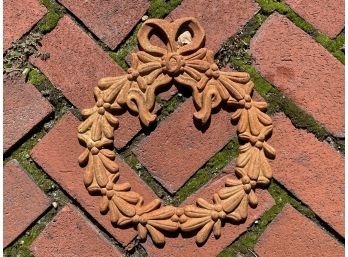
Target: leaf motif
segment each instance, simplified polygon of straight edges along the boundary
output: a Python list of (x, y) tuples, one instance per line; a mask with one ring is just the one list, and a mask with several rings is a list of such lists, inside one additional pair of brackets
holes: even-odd
[(95, 105), (94, 107), (90, 108), (84, 109), (81, 111), (81, 115), (85, 118), (89, 117), (90, 116), (95, 113), (98, 109)]
[(218, 79), (226, 89), (230, 92), (231, 96), (237, 100), (239, 101), (239, 100), (243, 99), (243, 97), (244, 93), (242, 88), (237, 84), (230, 80), (224, 75), (220, 72), (220, 75)]
[(220, 198), (224, 200), (225, 199), (230, 198), (230, 197), (235, 195), (241, 192), (244, 192), (243, 185), (241, 184), (236, 186), (230, 187), (225, 187), (221, 189), (218, 192), (218, 196), (219, 194)]
[(261, 151), (260, 156), (260, 168), (261, 174), (259, 175), (262, 175), (269, 179), (273, 178), (272, 177), (272, 171), (271, 167), (266, 158), (263, 152), (264, 151)]
[(245, 195), (246, 195), (244, 189), (243, 191), (243, 187), (242, 190), (240, 190), (234, 194), (232, 195), (228, 198), (224, 200), (223, 201), (222, 206), (224, 211), (228, 213), (232, 211), (238, 206)]
[(120, 211), (125, 215), (128, 217), (133, 217), (135, 214), (135, 207), (128, 203), (124, 200), (116, 195), (115, 194), (112, 198), (112, 200)]
[(197, 234), (196, 238), (196, 242), (200, 244), (204, 243), (207, 239), (211, 232), (214, 224), (214, 221), (211, 221), (205, 225)]
[(175, 214), (175, 208), (172, 206), (166, 206), (148, 213), (146, 213), (143, 215), (146, 220), (155, 219), (157, 220), (162, 219), (167, 219), (171, 217)]
[(256, 108), (252, 108), (247, 111), (248, 115), (249, 123), (249, 127), (251, 134), (255, 136), (259, 135), (261, 128), (259, 122), (257, 113)]
[(90, 160), (89, 161), (87, 167), (85, 168), (84, 173), (83, 179), (85, 187), (89, 187), (92, 183), (94, 179), (94, 168), (93, 157), (88, 159)]
[(101, 118), (100, 120), (101, 116), (99, 115), (98, 114), (92, 125), (91, 130), (91, 137), (93, 141), (97, 141), (101, 139), (102, 135), (101, 122)]
[(241, 108), (239, 120), (237, 125), (237, 129), (239, 133), (242, 133), (246, 131), (249, 125), (248, 116), (248, 114), (246, 110), (242, 109)]
[(177, 230), (179, 226), (177, 222), (174, 222), (169, 219), (167, 220), (148, 220), (147, 223), (148, 224), (152, 226), (161, 230), (170, 231), (168, 232), (173, 232), (177, 231)]
[(165, 240), (164, 235), (152, 226), (148, 224), (146, 224), (146, 228), (147, 228), (149, 233), (150, 233), (152, 239), (155, 244), (161, 245), (165, 243)]
[(161, 205), (161, 201), (159, 199), (155, 199), (151, 201), (151, 202), (144, 206), (142, 206), (141, 211), (140, 211), (136, 214), (140, 215), (144, 214), (159, 208)]
[(89, 117), (78, 126), (78, 132), (80, 133), (84, 133), (89, 130), (95, 120), (97, 114), (96, 113), (94, 114), (93, 115)]
[(108, 158), (112, 160), (114, 160), (116, 156), (114, 152), (108, 149), (101, 149), (100, 152), (102, 154)]
[(103, 90), (107, 89), (107, 88), (116, 83), (120, 80), (120, 77), (108, 77), (100, 79), (98, 83), (98, 87)]
[(249, 161), (246, 166), (247, 174), (251, 180), (257, 180), (258, 177), (260, 172), (260, 151), (258, 148), (254, 147), (253, 147), (250, 152), (250, 157)]
[(115, 173), (119, 170), (119, 167), (117, 163), (111, 160), (104, 155), (100, 153), (98, 155), (104, 166), (109, 172), (114, 174)]
[(103, 188), (104, 187), (107, 185), (108, 181), (108, 176), (107, 176), (105, 168), (102, 162), (99, 157), (99, 155), (93, 155), (93, 163), (94, 167), (95, 175), (96, 180), (99, 186)]
[(120, 215), (120, 214), (117, 208), (113, 202), (111, 201), (109, 201), (110, 218), (111, 222), (115, 224), (118, 222)]
[(147, 236), (147, 231), (146, 227), (145, 227), (140, 223), (138, 223), (137, 226), (138, 234), (141, 240), (145, 240)]
[(268, 104), (265, 102), (259, 102), (253, 101), (252, 104), (257, 108), (260, 110), (264, 110), (263, 111), (267, 109)]
[[(116, 97), (117, 96), (122, 92), (125, 87), (126, 89), (129, 84), (130, 84), (127, 78), (127, 75), (124, 75), (123, 78), (118, 81), (105, 91), (104, 92), (103, 98), (104, 102), (111, 103), (113, 102)], [(129, 91), (127, 89), (125, 90)]]
[(119, 123), (117, 118), (109, 113), (110, 112), (105, 112), (104, 115), (108, 122), (114, 127), (118, 126)]
[(82, 165), (86, 164), (89, 158), (89, 153), (90, 153), (88, 149), (85, 149), (80, 155), (78, 158), (78, 161), (80, 165)]
[(215, 223), (213, 227), (213, 233), (216, 239), (220, 237), (221, 235), (221, 228), (222, 224), (221, 219), (218, 219)]
[(251, 207), (256, 207), (258, 203), (258, 200), (256, 195), (253, 189), (249, 192), (248, 196), (248, 200)]
[(257, 116), (258, 116), (258, 120), (265, 126), (268, 126), (272, 124), (272, 119), (266, 114), (260, 111), (258, 111)]
[(236, 161), (236, 166), (239, 167), (245, 167), (249, 162), (252, 156), (252, 148), (249, 148), (248, 151), (243, 151), (245, 152), (240, 151), (240, 153)]
[(243, 220), (247, 217), (248, 211), (248, 197), (249, 196), (245, 195), (240, 202), (240, 203), (237, 209), (233, 212), (227, 215), (226, 216), (226, 217), (235, 221), (239, 221)]
[(275, 149), (266, 142), (263, 142), (263, 148), (265, 152), (266, 154), (267, 152), (267, 156), (269, 156), (271, 158), (275, 158), (276, 154), (276, 153)]
[(133, 191), (128, 191), (124, 192), (120, 191), (115, 193), (116, 195), (129, 203), (134, 204), (136, 204), (140, 198), (140, 195), (137, 193)]
[(129, 191), (131, 188), (131, 186), (129, 182), (124, 182), (126, 183), (119, 184), (115, 184), (114, 186), (114, 190), (119, 191)]
[(129, 217), (128, 217), (121, 215), (121, 214), (120, 212), (120, 217), (117, 223), (117, 225), (122, 226), (128, 225), (132, 223), (132, 219)]
[(211, 217), (210, 216), (206, 216), (206, 217), (199, 218), (195, 218), (189, 219), (185, 222), (180, 225), (181, 230), (187, 232), (195, 231), (196, 230), (204, 226), (211, 221)]
[(202, 198), (198, 198), (196, 202), (198, 206), (206, 209), (212, 210), (214, 209), (214, 205), (211, 204), (204, 199)]
[(241, 180), (233, 179), (228, 179), (230, 178), (226, 179), (225, 184), (225, 186), (230, 187), (241, 185), (242, 185), (242, 184)]
[(199, 218), (204, 217), (211, 216), (211, 210), (205, 209), (206, 208), (201, 208), (191, 205), (187, 205), (189, 206), (185, 206), (184, 211), (186, 216), (193, 218)]
[(109, 209), (109, 202), (108, 198), (104, 195), (102, 198), (101, 202), (100, 203), (100, 208), (99, 206), (100, 211), (102, 214), (106, 214)]

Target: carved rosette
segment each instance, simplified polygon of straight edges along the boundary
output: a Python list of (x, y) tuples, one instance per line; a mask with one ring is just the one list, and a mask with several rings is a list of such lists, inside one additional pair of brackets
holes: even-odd
[[(222, 222), (242, 222), (247, 218), (249, 206), (255, 208), (258, 203), (255, 188), (268, 186), (272, 177), (272, 171), (267, 159), (275, 157), (275, 149), (266, 142), (272, 131), (272, 120), (265, 112), (267, 103), (252, 100), (251, 96), (254, 84), (246, 72), (223, 72), (215, 65), (212, 51), (202, 47), (205, 35), (204, 31), (195, 18), (184, 18), (170, 22), (158, 19), (148, 19), (138, 31), (139, 52), (132, 54), (132, 67), (128, 69), (128, 74), (116, 77), (102, 78), (94, 91), (96, 102), (94, 107), (82, 111), (85, 120), (78, 128), (78, 138), (86, 148), (79, 158), (80, 165), (85, 167), (83, 181), (90, 194), (103, 196), (99, 207), (102, 214), (109, 214), (111, 222), (116, 226), (134, 226), (140, 238), (145, 240), (149, 233), (155, 244), (164, 244), (165, 240), (164, 232), (195, 232), (198, 245), (204, 243), (212, 231), (216, 238), (220, 237)], [(128, 108), (139, 115), (140, 120), (146, 127), (157, 119), (153, 112), (155, 104), (155, 97), (158, 89), (171, 83), (178, 83), (191, 89), (197, 112), (193, 113), (194, 118), (204, 124), (208, 122), (212, 110), (222, 104), (235, 107), (236, 111), (233, 112), (231, 118), (238, 122), (237, 127), (238, 135), (241, 141), (240, 151), (235, 168), (236, 178), (227, 179), (224, 187), (212, 196), (213, 203), (201, 198), (197, 199), (196, 204), (181, 207), (163, 206), (158, 198), (145, 204), (141, 195), (131, 189), (130, 182), (119, 183), (119, 168), (115, 160), (115, 154), (112, 150), (114, 130), (119, 122), (114, 115), (115, 111)], [(191, 43), (184, 45), (177, 44), (179, 33), (185, 30), (189, 31), (192, 37)], [(164, 42), (165, 48), (153, 44), (150, 40), (151, 35), (156, 35)]]

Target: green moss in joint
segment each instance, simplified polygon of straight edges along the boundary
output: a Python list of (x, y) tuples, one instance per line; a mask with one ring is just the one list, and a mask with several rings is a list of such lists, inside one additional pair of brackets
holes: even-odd
[(136, 36), (141, 24), (138, 24), (135, 29), (131, 36), (123, 43), (118, 51), (109, 51), (109, 56), (121, 67), (125, 70), (129, 67), (125, 60), (125, 59), (129, 53), (135, 49), (137, 44), (137, 38)]
[(261, 12), (269, 15), (274, 12), (278, 12), (283, 15), (284, 15), (289, 19), (297, 26), (313, 37), (313, 38), (330, 52), (334, 56), (342, 63), (344, 63), (344, 58), (345, 60), (344, 53), (340, 50), (344, 43), (344, 33), (341, 33), (336, 39), (332, 39), (325, 35), (319, 31), (312, 25), (306, 21), (296, 13), (286, 4), (275, 0), (256, 0), (261, 7)]
[[(154, 191), (159, 198), (162, 198), (167, 204), (168, 195), (167, 193), (158, 182), (154, 180), (154, 179), (145, 167), (141, 165), (141, 164), (137, 158), (132, 152), (129, 148), (127, 150), (121, 153), (121, 155), (127, 164), (134, 170), (135, 170), (138, 176)], [(140, 140), (140, 138), (137, 139)]]
[(36, 69), (31, 69), (28, 75), (28, 79), (30, 83), (36, 86), (36, 87), (47, 99), (55, 108), (55, 120), (58, 120), (64, 114), (69, 110), (76, 112), (78, 112), (77, 110), (72, 107), (70, 103), (66, 100), (64, 94), (63, 96), (62, 92), (52, 85), (52, 84), (45, 75), (38, 70)]
[(54, 187), (55, 185), (53, 181), (49, 179), (47, 175), (35, 165), (33, 161), (30, 158), (30, 152), (31, 150), (38, 142), (44, 135), (43, 131), (36, 134), (31, 138), (24, 143), (19, 149), (15, 150), (12, 154), (12, 158), (13, 158), (19, 161), (20, 165), (25, 169), (36, 182), (42, 190), (46, 193), (50, 192)]
[(208, 160), (206, 164), (195, 173), (183, 186), (175, 195), (175, 203), (181, 204), (186, 198), (196, 191), (205, 184), (211, 179), (221, 173), (222, 169), (231, 161), (237, 157), (238, 153), (239, 146), (238, 139), (234, 138), (219, 152), (212, 157), (212, 158)]
[(58, 211), (57, 209), (51, 208), (44, 216), (40, 218), (36, 224), (27, 231), (24, 235), (20, 236), (17, 240), (4, 250), (4, 257), (22, 256), (23, 257), (34, 257), (34, 255), (30, 252), (29, 248), (32, 243), (35, 239), (53, 218), (57, 213)]
[(30, 83), (36, 86), (40, 86), (46, 79), (46, 78), (42, 73), (35, 69), (31, 69), (28, 75), (28, 79)]
[(234, 59), (234, 64), (239, 66), (250, 74), (255, 86), (256, 91), (269, 103), (269, 108), (268, 113), (271, 114), (278, 111), (283, 111), (291, 120), (295, 127), (300, 128), (306, 129), (310, 132), (316, 135), (319, 140), (323, 140), (330, 134), (324, 127), (317, 123), (313, 117), (301, 109), (296, 105), (287, 97), (282, 94), (279, 90), (275, 88), (258, 73), (254, 67), (250, 65), (246, 65), (242, 62)]
[(311, 219), (316, 220), (314, 212), (309, 209), (300, 202), (291, 197), (284, 189), (275, 182), (273, 180), (268, 190), (271, 195), (275, 201), (275, 205), (270, 209), (265, 212), (258, 221), (257, 224), (255, 223), (248, 229), (246, 233), (239, 237), (232, 245), (228, 247), (219, 254), (218, 257), (229, 257), (236, 256), (239, 252), (243, 254), (249, 254), (250, 256), (254, 256), (253, 253), (254, 247), (262, 233), (263, 233), (268, 225), (282, 210), (285, 204), (290, 204), (302, 214)]
[(163, 0), (150, 0), (150, 6), (148, 10), (148, 16), (151, 18), (161, 18), (167, 15), (168, 14), (179, 5), (182, 1), (183, 0), (171, 0), (167, 1)]
[[(141, 25), (142, 24), (138, 24), (127, 40), (121, 45), (117, 51), (109, 51), (109, 56), (119, 65), (125, 70), (129, 68), (129, 67), (125, 59), (129, 53), (135, 49), (137, 44), (137, 40), (136, 35)], [(178, 5), (179, 5), (182, 0), (172, 0), (168, 1), (160, 0), (151, 0), (150, 5), (148, 10), (148, 14), (149, 18), (161, 18), (169, 13)]]
[(59, 5), (55, 2), (51, 0), (41, 0), (41, 2), (48, 10), (48, 12), (43, 19), (39, 22), (38, 27), (40, 32), (44, 34), (50, 32), (57, 24), (59, 20), (63, 15), (63, 12)]

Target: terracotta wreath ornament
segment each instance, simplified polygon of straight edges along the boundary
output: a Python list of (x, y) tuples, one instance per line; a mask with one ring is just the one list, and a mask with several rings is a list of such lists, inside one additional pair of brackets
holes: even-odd
[[(196, 242), (203, 245), (212, 231), (216, 239), (221, 235), (221, 227), (224, 222), (241, 223), (247, 218), (249, 206), (255, 208), (258, 202), (255, 192), (256, 188), (263, 188), (269, 184), (272, 177), (272, 171), (267, 159), (275, 157), (275, 149), (266, 142), (272, 131), (272, 120), (265, 112), (267, 103), (252, 100), (253, 83), (246, 72), (223, 72), (215, 65), (212, 51), (202, 47), (205, 36), (204, 30), (195, 18), (183, 18), (170, 22), (158, 19), (149, 19), (142, 26), (137, 34), (140, 51), (132, 54), (132, 67), (128, 69), (128, 74), (116, 77), (102, 78), (94, 91), (96, 102), (94, 107), (81, 111), (85, 119), (78, 129), (78, 138), (86, 148), (79, 157), (80, 166), (85, 166), (83, 177), (84, 183), (90, 195), (101, 195), (102, 199), (99, 207), (102, 214), (109, 214), (112, 224), (117, 227), (132, 226), (137, 229), (139, 237), (144, 241), (149, 233), (155, 245), (165, 244), (165, 232), (190, 232), (196, 235)], [(224, 186), (212, 196), (212, 201), (198, 198), (195, 205), (189, 205), (181, 207), (163, 206), (159, 198), (145, 204), (141, 195), (132, 190), (129, 182), (119, 183), (119, 167), (115, 160), (115, 154), (112, 149), (114, 133), (119, 121), (114, 115), (115, 111), (128, 108), (137, 113), (143, 125), (148, 126), (157, 119), (154, 110), (156, 94), (161, 87), (164, 87), (170, 83), (176, 83), (189, 87), (192, 91), (193, 98), (197, 111), (193, 114), (194, 118), (203, 124), (207, 123), (210, 118), (212, 110), (220, 105), (235, 106), (235, 110), (230, 117), (237, 122), (237, 131), (241, 143), (235, 169), (236, 178), (227, 179)], [(182, 31), (188, 31), (192, 39), (184, 44), (177, 41)], [(154, 45), (150, 39), (153, 34), (163, 41), (165, 47)]]

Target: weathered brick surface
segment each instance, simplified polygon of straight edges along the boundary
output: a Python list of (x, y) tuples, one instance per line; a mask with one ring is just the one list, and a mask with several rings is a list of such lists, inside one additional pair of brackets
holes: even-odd
[(290, 205), (286, 205), (282, 211), (268, 227), (264, 233), (261, 236), (255, 248), (257, 254), (261, 257), (289, 257), (287, 256), (296, 257), (311, 256), (316, 257), (339, 256), (344, 256), (344, 247), (329, 235), (317, 225), (298, 212)]
[(25, 135), (36, 125), (40, 122), (53, 111), (52, 107), (41, 95), (33, 85), (25, 82), (24, 78), (17, 74), (5, 75), (4, 82), (4, 122), (3, 126), (4, 130), (4, 143), (3, 148), (5, 152)]
[(4, 10), (3, 14), (4, 28), (4, 50), (10, 48), (11, 44), (20, 38), (20, 37), (31, 29), (47, 12), (47, 9), (37, 0), (25, 0), (21, 1), (11, 0), (5, 0), (3, 3)]
[(144, 0), (126, 1), (120, 0), (102, 1), (104, 0), (90, 1), (58, 0), (78, 17), (92, 31), (105, 43), (111, 48), (113, 49), (117, 47), (131, 31), (147, 10), (149, 6), (149, 0)]
[(325, 49), (285, 17), (277, 13), (270, 16), (261, 27), (252, 40), (250, 47), (256, 67), (265, 78), (281, 90), (297, 104), (313, 116), (318, 121), (331, 131), (337, 134), (343, 134), (344, 126), (344, 66)]
[(339, 33), (340, 33), (344, 26), (344, 0), (327, 0), (323, 1), (319, 0), (284, 0), (295, 12), (305, 19), (322, 32), (326, 34), (331, 37), (335, 37)]
[(318, 215), (338, 232), (343, 236), (344, 232), (344, 159), (342, 155), (336, 151), (327, 143), (318, 141), (313, 134), (308, 133), (304, 130), (296, 129), (284, 115), (279, 114), (273, 117), (274, 130), (273, 135), (269, 142), (274, 146), (277, 151), (276, 159), (271, 163), (275, 179), (282, 184), (307, 205)]
[(48, 198), (32, 180), (19, 164), (16, 160), (11, 160), (5, 165), (3, 174), (4, 196), (4, 214), (3, 212), (4, 229), (3, 246), (6, 247), (15, 239), (33, 222), (49, 207), (50, 203)]
[(54, 85), (58, 87), (63, 93), (74, 105), (80, 109), (86, 108), (94, 105), (93, 89), (97, 84), (98, 80), (103, 77), (120, 75), (124, 73), (123, 71), (92, 39), (67, 16), (64, 16), (59, 22), (55, 29), (41, 40), (42, 47), (38, 50), (43, 53), (49, 53), (49, 57), (46, 61), (38, 57), (31, 56), (30, 61), (44, 73)]
[(231, 122), (229, 113), (223, 110), (212, 116), (210, 126), (205, 130), (201, 130), (197, 128), (194, 121), (193, 114), (196, 110), (194, 106), (191, 98), (185, 102), (173, 113), (162, 122), (160, 124), (153, 133), (144, 139), (133, 151), (138, 157), (140, 161), (158, 181), (166, 187), (169, 191), (173, 193), (184, 184), (187, 179), (211, 157), (230, 141), (232, 137), (235, 133), (235, 129)]
[[(223, 249), (229, 245), (243, 233), (247, 230), (247, 228), (267, 210), (274, 205), (274, 201), (267, 191), (263, 190), (258, 190), (257, 194), (259, 201), (259, 206), (255, 209), (250, 208), (247, 220), (242, 225), (237, 225), (226, 222), (222, 230), (221, 237), (216, 240), (213, 235), (210, 235), (207, 242), (203, 246), (199, 247), (196, 245), (194, 237), (184, 237), (180, 236), (176, 238), (166, 238), (166, 243), (163, 249), (158, 248), (154, 246), (151, 240), (147, 240), (144, 246), (150, 257), (175, 257), (179, 256), (186, 257), (196, 256), (203, 257), (208, 257), (217, 256)], [(231, 178), (232, 174), (222, 174), (210, 182), (188, 198), (182, 205), (194, 204), (196, 199), (200, 197), (210, 201), (213, 195), (219, 189), (223, 187), (227, 177)], [(234, 162), (232, 162), (224, 169), (233, 170)], [(178, 254), (178, 249), (180, 249), (180, 254)]]
[(63, 257), (61, 256), (70, 257), (84, 257), (107, 256), (123, 256), (119, 250), (112, 244), (73, 206), (69, 204), (61, 210), (35, 240), (30, 247), (30, 249), (36, 257)]
[(221, 0), (217, 1), (211, 0), (184, 0), (178, 7), (169, 14), (168, 19), (172, 20), (183, 17), (189, 17), (191, 16), (197, 18), (200, 23), (203, 27), (206, 33), (206, 47), (216, 52), (220, 49), (221, 45), (229, 38), (238, 32), (259, 9), (258, 5), (256, 4), (254, 0), (236, 0), (232, 1), (226, 0)]
[[(99, 210), (100, 196), (90, 196), (83, 183), (83, 169), (78, 165), (77, 158), (84, 149), (79, 143), (77, 137), (77, 127), (80, 123), (71, 113), (67, 113), (57, 124), (34, 148), (31, 153), (32, 157), (37, 164), (43, 168), (45, 172), (61, 185), (63, 189), (80, 203), (82, 207), (86, 210), (122, 244), (127, 244), (135, 237), (136, 233), (132, 228), (128, 229), (119, 229), (112, 226), (109, 216), (100, 214)], [(135, 173), (129, 166), (119, 159), (117, 162), (120, 167), (120, 178), (119, 182), (129, 181), (133, 189), (142, 195), (145, 201), (149, 201), (157, 197), (151, 190)]]
[[(93, 89), (97, 84), (98, 80), (104, 77), (111, 76), (118, 76), (125, 73), (96, 43), (73, 22), (69, 17), (65, 16), (59, 22), (56, 28), (50, 33), (43, 38), (42, 42), (41, 52), (50, 54), (50, 58), (46, 60), (32, 57), (30, 61), (42, 71), (50, 80), (54, 85), (58, 87), (69, 100), (73, 104), (80, 109), (89, 108), (95, 104), (93, 93)], [(141, 128), (137, 117), (127, 114), (118, 117), (121, 125), (116, 135), (119, 140), (116, 146), (121, 148), (138, 133)]]

